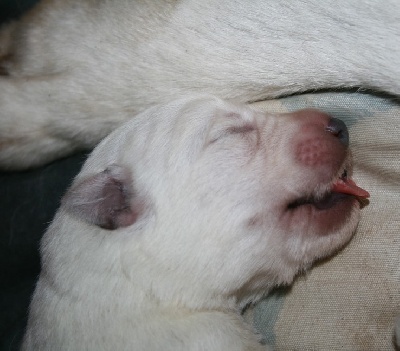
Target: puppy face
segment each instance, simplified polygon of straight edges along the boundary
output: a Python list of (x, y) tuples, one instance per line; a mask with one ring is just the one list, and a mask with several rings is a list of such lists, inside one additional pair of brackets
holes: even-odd
[(367, 197), (368, 193), (357, 187), (351, 179), (351, 160), (349, 155), (347, 130), (341, 123), (318, 111), (307, 110), (281, 115), (269, 115), (242, 105), (236, 105), (211, 97), (205, 96), (179, 100), (165, 106), (154, 108), (140, 115), (109, 137), (96, 149), (63, 202), (64, 211), (74, 221), (85, 223), (86, 231), (121, 244), (120, 255), (125, 276), (142, 285), (151, 286), (152, 292), (161, 299), (173, 299), (181, 301), (212, 299), (216, 296), (231, 297), (245, 304), (276, 284), (290, 283), (296, 274), (317, 259), (332, 254), (349, 240), (358, 222), (360, 208), (358, 198)]

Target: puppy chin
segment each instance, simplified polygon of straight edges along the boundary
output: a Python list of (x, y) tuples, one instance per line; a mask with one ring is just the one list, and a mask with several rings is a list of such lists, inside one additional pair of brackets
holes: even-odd
[[(339, 251), (350, 241), (356, 230), (360, 217), (360, 205), (356, 199), (349, 198), (328, 210), (319, 210), (307, 208), (291, 216), (291, 218), (285, 224), (290, 227), (288, 231), (286, 237), (288, 261), (298, 262), (300, 271), (307, 270), (316, 261), (330, 256)], [(312, 219), (312, 221), (308, 221), (307, 217)]]

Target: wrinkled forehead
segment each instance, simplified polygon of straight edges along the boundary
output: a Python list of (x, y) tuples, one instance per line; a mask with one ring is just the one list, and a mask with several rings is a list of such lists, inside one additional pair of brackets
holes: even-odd
[(226, 103), (214, 97), (208, 96), (201, 96), (175, 101), (166, 106), (160, 108), (158, 115), (159, 125), (162, 128), (176, 131), (177, 132), (187, 132), (190, 130), (202, 129), (209, 125), (217, 117), (220, 112), (228, 107)]
[(197, 95), (184, 97), (166, 104), (153, 107), (132, 118), (132, 120), (123, 125), (106, 138), (95, 150), (84, 168), (93, 169), (99, 169), (110, 163), (121, 163), (144, 162), (148, 158), (154, 163), (180, 150), (184, 150), (190, 147), (192, 153), (201, 146), (210, 131), (221, 121), (241, 119), (252, 119), (254, 112), (247, 106), (234, 104), (209, 95)]
[[(203, 134), (210, 130), (214, 125), (224, 121), (245, 120), (254, 120), (254, 111), (247, 106), (242, 104), (237, 104), (219, 99), (213, 96), (202, 95), (197, 97), (190, 97), (178, 100), (160, 108), (157, 112), (157, 116), (154, 120), (156, 127), (160, 130), (169, 132), (167, 137), (174, 139), (181, 137), (185, 135), (189, 136), (195, 134)], [(154, 116), (150, 116), (152, 119)]]

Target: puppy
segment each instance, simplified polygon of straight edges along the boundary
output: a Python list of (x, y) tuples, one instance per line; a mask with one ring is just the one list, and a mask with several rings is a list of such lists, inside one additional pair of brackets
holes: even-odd
[(167, 1), (43, 0), (26, 16), (19, 21), (5, 26), (0, 34), (0, 71), (3, 75), (0, 79), (0, 166), (4, 169), (21, 169), (42, 164), (79, 149), (91, 148), (118, 126), (135, 114), (155, 104), (164, 103), (188, 93), (205, 92), (226, 98), (247, 102), (317, 89), (358, 87), (385, 91), (396, 95), (400, 95), (400, 22), (398, 18), (400, 2), (396, 0), (378, 1), (339, 0), (331, 3), (314, 0), (285, 2), (280, 0), (258, 0), (245, 2), (238, 0)]
[(316, 110), (306, 110), (280, 115), (269, 115), (246, 106), (204, 95), (187, 97), (147, 110), (107, 137), (93, 152), (63, 199), (62, 204), (41, 243), (42, 271), (32, 300), (23, 350), (248, 350), (266, 349), (239, 314), (244, 307), (259, 300), (270, 289), (280, 284), (289, 284), (298, 273), (308, 269), (314, 261), (334, 253), (349, 241), (359, 220), (360, 200), (369, 194), (352, 182), (348, 132), (344, 123)]

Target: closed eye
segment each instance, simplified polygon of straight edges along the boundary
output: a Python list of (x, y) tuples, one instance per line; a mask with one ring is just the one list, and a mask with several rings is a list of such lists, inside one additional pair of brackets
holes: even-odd
[(209, 144), (211, 144), (225, 137), (232, 135), (238, 134), (242, 134), (243, 135), (253, 131), (257, 129), (256, 128), (253, 124), (243, 124), (245, 125), (236, 126), (232, 126), (228, 128), (227, 128), (210, 140)]
[(239, 134), (251, 132), (255, 130), (255, 128), (254, 126), (250, 124), (245, 124), (247, 125), (239, 126), (235, 126), (228, 128), (227, 132), (230, 134)]

